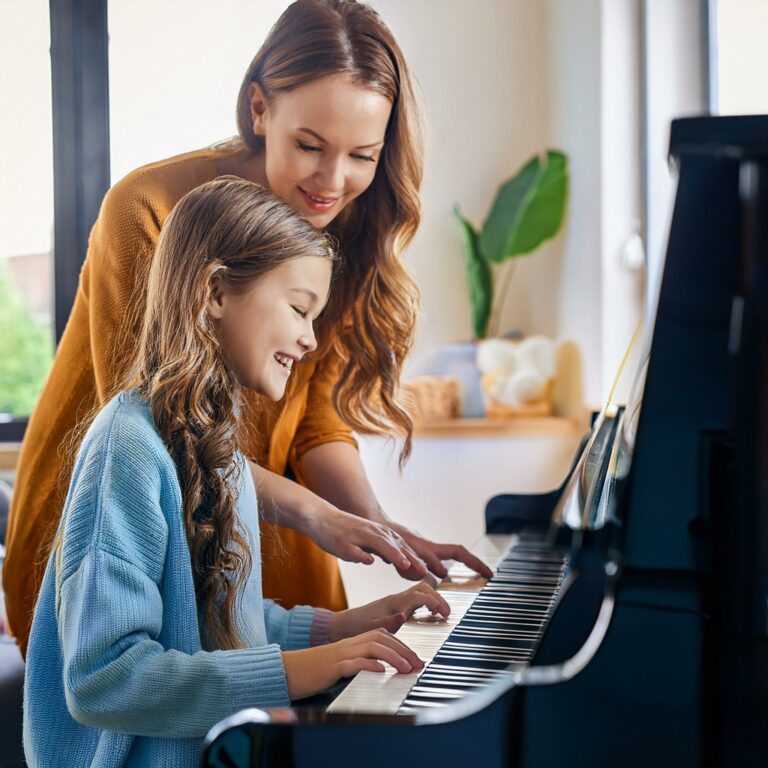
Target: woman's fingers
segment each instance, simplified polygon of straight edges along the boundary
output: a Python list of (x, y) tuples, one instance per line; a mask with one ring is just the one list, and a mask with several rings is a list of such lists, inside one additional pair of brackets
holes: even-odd
[(377, 530), (370, 532), (365, 541), (359, 543), (360, 548), (377, 555), (386, 562), (392, 564), (401, 572), (405, 571), (419, 574), (413, 578), (420, 578), (426, 574), (427, 567), (423, 560), (409, 544), (392, 530), (379, 525)]
[(338, 556), (345, 561), (369, 565), (373, 563), (374, 559), (373, 555), (365, 551), (358, 546), (353, 544), (350, 544), (341, 551)]
[(445, 544), (434, 544), (434, 553), (442, 560), (452, 559), (462, 563), (473, 570), (486, 578), (491, 578), (494, 572), (482, 560), (471, 553), (463, 546), (459, 545)]

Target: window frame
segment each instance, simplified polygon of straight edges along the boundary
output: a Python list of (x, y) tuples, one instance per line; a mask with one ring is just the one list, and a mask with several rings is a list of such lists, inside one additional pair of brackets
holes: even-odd
[[(49, 0), (52, 109), (54, 203), (53, 269), (54, 281), (54, 329), (56, 346), (61, 339), (77, 292), (80, 271), (85, 258), (89, 233), (96, 219), (102, 200), (110, 185), (108, 35), (107, 14), (108, 0)], [(0, 423), (0, 442), (19, 442), (23, 437), (27, 423), (27, 418)]]

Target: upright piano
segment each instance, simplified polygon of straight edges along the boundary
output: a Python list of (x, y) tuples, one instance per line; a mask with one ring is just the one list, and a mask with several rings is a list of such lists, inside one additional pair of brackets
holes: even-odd
[(486, 505), (486, 536), (475, 549), (495, 570), (487, 584), (455, 565), (441, 588), (453, 609), (448, 621), (438, 623), (417, 613), (398, 634), (430, 663), (411, 675), (360, 673), (329, 705), (242, 711), (218, 725), (208, 736), (203, 764), (208, 768), (248, 766), (389, 766), (401, 764), (491, 766), (740, 766), (768, 766), (768, 116), (678, 119), (671, 126), (670, 156), (679, 178), (656, 315), (629, 402), (604, 406), (562, 487), (539, 496), (499, 495)]

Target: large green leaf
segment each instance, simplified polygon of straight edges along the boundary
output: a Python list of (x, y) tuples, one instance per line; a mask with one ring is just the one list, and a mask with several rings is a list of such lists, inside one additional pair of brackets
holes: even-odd
[(492, 276), (490, 266), (481, 252), (478, 234), (470, 223), (462, 216), (458, 206), (454, 206), (454, 213), (461, 229), (463, 246), (465, 255), (473, 326), (473, 330), (476, 338), (481, 338), (485, 336), (490, 315), (493, 291), (492, 282)]
[(488, 260), (495, 263), (500, 263), (511, 257), (530, 253), (544, 241), (556, 235), (562, 223), (568, 189), (567, 158), (562, 152), (548, 151), (544, 161), (537, 156), (527, 163), (518, 174), (503, 185), (499, 190), (490, 213), (484, 225), (479, 247)]

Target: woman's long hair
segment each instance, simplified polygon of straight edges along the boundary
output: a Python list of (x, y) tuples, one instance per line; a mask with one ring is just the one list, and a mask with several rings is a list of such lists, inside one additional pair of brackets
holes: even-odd
[(397, 398), (401, 369), (412, 344), (418, 305), (418, 289), (401, 262), (400, 253), (413, 237), (420, 221), (419, 190), (422, 178), (422, 152), (420, 114), (406, 61), (391, 32), (372, 8), (353, 0), (296, 0), (280, 17), (249, 67), (239, 92), (237, 113), (239, 137), (251, 150), (264, 151), (264, 137), (253, 134), (248, 86), (257, 82), (267, 99), (330, 75), (342, 75), (385, 96), (393, 105), (376, 174), (370, 187), (347, 207), (328, 228), (338, 242), (345, 267), (318, 329), (320, 351), (332, 351), (341, 362), (340, 376), (334, 390), (334, 402), (339, 413), (351, 427), (362, 433), (399, 434), (405, 441), (400, 462), (406, 460), (411, 448), (412, 420)]
[(258, 185), (235, 177), (222, 177), (190, 191), (178, 202), (163, 226), (150, 270), (144, 320), (138, 348), (124, 386), (135, 387), (150, 406), (155, 425), (176, 466), (182, 494), (183, 512), (198, 605), (203, 619), (203, 641), (206, 648), (227, 649), (241, 647), (234, 620), (235, 599), (251, 568), (251, 555), (236, 515), (236, 453), (239, 443), (237, 411), (240, 387), (219, 345), (206, 311), (214, 276), (235, 290), (247, 290), (253, 281), (288, 259), (310, 256), (334, 258), (328, 237)]

